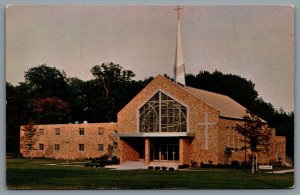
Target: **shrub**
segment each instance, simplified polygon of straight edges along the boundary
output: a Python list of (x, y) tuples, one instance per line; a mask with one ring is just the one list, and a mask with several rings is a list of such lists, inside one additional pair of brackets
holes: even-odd
[(156, 165), (155, 170), (160, 170), (160, 168), (161, 167), (157, 166)]
[(196, 167), (197, 166), (197, 162), (193, 160), (191, 162), (191, 167)]
[(94, 163), (90, 163), (89, 165), (90, 167), (94, 167), (96, 165)]
[(163, 166), (162, 169), (163, 170), (167, 170), (167, 167)]
[(174, 171), (175, 170), (172, 166), (171, 168), (170, 166), (169, 171)]
[(100, 160), (108, 160), (109, 156), (106, 154), (102, 155), (99, 159)]
[(91, 163), (86, 163), (85, 162), (84, 167), (89, 167), (89, 164)]
[(179, 164), (178, 169), (184, 169), (189, 167), (189, 165), (187, 164), (182, 164), (184, 165), (180, 165)]
[(149, 166), (148, 169), (153, 170), (153, 166)]
[(239, 168), (240, 166), (240, 165), (239, 161), (233, 160), (235, 161), (231, 161), (231, 166), (234, 168)]
[(242, 162), (240, 168), (243, 169), (251, 169), (251, 164), (244, 162)]

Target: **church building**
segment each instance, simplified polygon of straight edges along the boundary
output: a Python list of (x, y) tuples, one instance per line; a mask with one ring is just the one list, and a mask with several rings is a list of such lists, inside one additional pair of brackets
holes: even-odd
[[(117, 115), (117, 123), (96, 123), (41, 125), (37, 125), (37, 134), (34, 149), (28, 148), (24, 142), (25, 126), (20, 127), (21, 132), (20, 153), (25, 157), (40, 157), (60, 159), (75, 159), (96, 158), (108, 152), (120, 158), (120, 162), (142, 160), (146, 165), (154, 161), (172, 161), (181, 164), (189, 164), (193, 161), (200, 163), (226, 163), (225, 151), (226, 147), (242, 148), (244, 137), (236, 131), (237, 124), (244, 125), (243, 117), (247, 114), (247, 109), (226, 95), (219, 94), (204, 90), (186, 86), (185, 79), (185, 71), (181, 39), (179, 10), (183, 9), (178, 6), (176, 10), (178, 11), (177, 28), (176, 61), (174, 68), (174, 82), (160, 75), (157, 76), (124, 107)], [(280, 158), (285, 160), (285, 147), (286, 141), (284, 136), (276, 136), (275, 129), (271, 129), (270, 149), (268, 153), (258, 153), (258, 162), (265, 163), (271, 160), (276, 161)], [(233, 151), (230, 161), (235, 160), (244, 162), (244, 151)], [(266, 128), (268, 128), (267, 122), (263, 121)]]

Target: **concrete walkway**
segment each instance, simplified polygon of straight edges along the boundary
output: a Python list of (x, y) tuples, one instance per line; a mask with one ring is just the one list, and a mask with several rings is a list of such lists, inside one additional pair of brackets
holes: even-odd
[(283, 173), (294, 172), (294, 169), (290, 169), (286, 170), (281, 170), (270, 172), (267, 173), (275, 173), (282, 174)]
[(145, 166), (144, 161), (126, 161), (125, 163), (118, 165), (108, 165), (104, 167), (107, 168), (111, 168), (117, 170), (129, 170), (144, 169), (148, 169), (149, 166), (155, 167), (157, 166), (161, 167), (164, 166), (169, 168), (172, 167), (176, 170), (178, 169), (179, 162), (175, 161), (166, 161), (164, 162), (160, 161), (150, 162), (150, 164)]
[(117, 170), (129, 170), (144, 169), (148, 169), (148, 166), (144, 164), (144, 161), (126, 161), (125, 163), (118, 165), (108, 165), (104, 167), (107, 168), (111, 168)]

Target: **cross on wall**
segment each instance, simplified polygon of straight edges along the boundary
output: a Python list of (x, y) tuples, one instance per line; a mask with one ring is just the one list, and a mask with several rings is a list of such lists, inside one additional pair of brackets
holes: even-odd
[(214, 122), (209, 122), (208, 117), (208, 113), (206, 112), (203, 114), (205, 115), (205, 119), (204, 122), (201, 122), (197, 124), (200, 125), (204, 125), (205, 127), (205, 150), (208, 150), (208, 140), (209, 142), (208, 138), (209, 136), (208, 134), (208, 130), (209, 126), (213, 126), (217, 124)]

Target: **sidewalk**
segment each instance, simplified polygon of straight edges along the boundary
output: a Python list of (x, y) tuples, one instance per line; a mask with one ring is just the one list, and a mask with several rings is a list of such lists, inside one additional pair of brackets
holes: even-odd
[(270, 172), (267, 173), (275, 173), (282, 174), (283, 173), (294, 172), (294, 169), (290, 169), (286, 170), (281, 170)]

